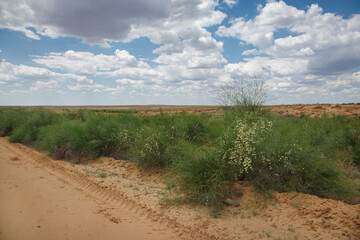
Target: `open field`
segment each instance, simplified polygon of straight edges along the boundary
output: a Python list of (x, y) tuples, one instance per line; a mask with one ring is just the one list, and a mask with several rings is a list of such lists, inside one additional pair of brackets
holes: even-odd
[(240, 207), (226, 207), (221, 218), (213, 218), (208, 215), (206, 208), (199, 206), (169, 206), (162, 203), (161, 199), (167, 192), (165, 185), (161, 183), (162, 172), (143, 172), (133, 164), (126, 161), (103, 157), (98, 161), (72, 163), (63, 161), (54, 161), (43, 154), (22, 145), (9, 143), (6, 138), (0, 138), (1, 201), (0, 230), (0, 239), (88, 239), (127, 239), (358, 239), (360, 235), (360, 205), (349, 205), (339, 201), (319, 198), (315, 196), (296, 193), (275, 193), (273, 199), (264, 201), (263, 196), (257, 194), (247, 182), (239, 182), (233, 186), (233, 191), (241, 191), (243, 195), (236, 198), (240, 203)]
[[(111, 112), (115, 113), (120, 112), (135, 112), (153, 115), (159, 113), (161, 111), (165, 113), (176, 113), (180, 112), (193, 113), (205, 113), (220, 114), (224, 110), (219, 106), (195, 106), (163, 105), (130, 105), (126, 106), (122, 105), (118, 106), (112, 106), (21, 106), (5, 107), (8, 108), (16, 108), (28, 110), (30, 111), (42, 108), (50, 110), (59, 113), (63, 113), (68, 111), (87, 110), (102, 112)], [(325, 113), (332, 115), (344, 115), (356, 118), (360, 115), (360, 104), (318, 104), (304, 105), (298, 104), (300, 105), (285, 105), (265, 106), (264, 109), (269, 109), (275, 113), (281, 115), (294, 115), (299, 116), (302, 114), (308, 114), (314, 117), (318, 117)]]

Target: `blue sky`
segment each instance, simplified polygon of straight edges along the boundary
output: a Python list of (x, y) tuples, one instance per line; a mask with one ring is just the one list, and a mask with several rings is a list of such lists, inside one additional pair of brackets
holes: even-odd
[(333, 103), (360, 102), (360, 0), (321, 0), (317, 1), (303, 0), (267, 1), (233, 0), (102, 0), (84, 0), (80, 1), (66, 0), (1, 0), (0, 8), (0, 105), (117, 105), (140, 104), (173, 104), (210, 105), (217, 104), (217, 94), (220, 88), (229, 81), (240, 79), (251, 80), (253, 76), (261, 76), (265, 78), (272, 100), (267, 104)]

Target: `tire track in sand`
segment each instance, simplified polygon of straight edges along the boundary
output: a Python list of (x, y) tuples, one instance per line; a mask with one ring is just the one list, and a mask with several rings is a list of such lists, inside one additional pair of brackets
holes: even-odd
[(179, 239), (202, 239), (207, 240), (218, 239), (216, 236), (210, 235), (198, 228), (186, 226), (179, 222), (149, 208), (144, 204), (130, 198), (118, 189), (102, 186), (98, 183), (90, 179), (83, 173), (75, 169), (65, 166), (62, 162), (51, 159), (44, 154), (35, 150), (20, 144), (13, 143), (9, 143), (6, 138), (0, 138), (0, 144), (7, 149), (16, 155), (16, 157), (30, 163), (36, 167), (46, 171), (50, 174), (55, 176), (62, 182), (67, 185), (72, 185), (73, 187), (87, 196), (97, 201), (99, 206), (97, 213), (102, 215), (112, 222), (117, 223), (122, 221), (120, 217), (117, 216), (116, 211), (126, 208), (126, 210), (131, 212), (135, 217), (143, 218), (144, 217), (149, 220), (162, 226), (166, 226), (177, 235), (178, 235)]

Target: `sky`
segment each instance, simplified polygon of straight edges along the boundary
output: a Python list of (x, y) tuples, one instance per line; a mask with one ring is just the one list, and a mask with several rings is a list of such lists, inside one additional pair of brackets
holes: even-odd
[(181, 105), (219, 105), (218, 96), (221, 86), (235, 80), (251, 81), (260, 77), (265, 78), (270, 100), (265, 104), (360, 103), (360, 0), (354, 0), (279, 0), (135, 0), (0, 0), (0, 105), (121, 105), (154, 104)]

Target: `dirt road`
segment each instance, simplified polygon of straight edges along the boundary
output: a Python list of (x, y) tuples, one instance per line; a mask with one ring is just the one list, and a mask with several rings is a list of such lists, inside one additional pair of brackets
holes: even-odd
[(22, 150), (20, 145), (7, 143), (6, 139), (0, 138), (0, 239), (6, 240), (25, 239), (120, 239), (179, 239), (180, 230), (168, 226), (168, 222), (157, 222), (147, 216), (138, 207), (134, 208), (119, 194), (103, 189), (85, 177), (80, 175), (76, 172), (69, 172), (54, 161), (50, 162), (38, 155), (30, 156)]

